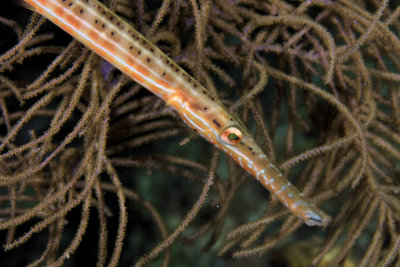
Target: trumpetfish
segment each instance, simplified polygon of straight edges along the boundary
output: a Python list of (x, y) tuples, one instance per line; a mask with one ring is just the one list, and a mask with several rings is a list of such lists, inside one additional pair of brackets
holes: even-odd
[(142, 86), (163, 99), (178, 113), (184, 122), (198, 134), (226, 153), (251, 174), (266, 188), (280, 200), (293, 214), (302, 219), (308, 226), (327, 226), (331, 220), (329, 216), (306, 198), (295, 186), (291, 184), (265, 155), (241, 121), (234, 117), (215, 95), (210, 92), (164, 53), (130, 25), (97, 0), (19, 0), (19, 3), (41, 14), (117, 68)]

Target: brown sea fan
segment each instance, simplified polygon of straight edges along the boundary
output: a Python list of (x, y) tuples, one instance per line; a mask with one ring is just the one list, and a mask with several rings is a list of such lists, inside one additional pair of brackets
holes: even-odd
[[(141, 88), (39, 15), (23, 9), (0, 16), (2, 36), (7, 36), (0, 43), (0, 105), (2, 113), (0, 120), (0, 226), (3, 242), (2, 263), (61, 266), (67, 259), (72, 264), (96, 251), (91, 260), (99, 265), (146, 264), (164, 252), (163, 266), (176, 264), (182, 251), (188, 255), (184, 263), (189, 265), (191, 256), (199, 260), (199, 247), (209, 252), (200, 256), (207, 264), (217, 261), (217, 255), (232, 255), (234, 259), (218, 257), (220, 261), (258, 264), (256, 256), (264, 255), (263, 263), (270, 259), (269, 252), (284, 246), (297, 246), (307, 235), (320, 236), (311, 243), (319, 249), (312, 252), (304, 264), (338, 266), (356, 252), (352, 260), (359, 266), (400, 265), (400, 201), (399, 197), (400, 145), (399, 72), (400, 66), (399, 7), (396, 1), (257, 1), (253, 0), (177, 1), (140, 1), (112, 0), (103, 2), (130, 22), (210, 90), (217, 94), (249, 127), (270, 158), (281, 165), (291, 181), (315, 202), (323, 206), (335, 219), (325, 231), (307, 228), (258, 185), (238, 166), (191, 133), (174, 112), (159, 99)], [(20, 257), (21, 251), (33, 251), (27, 259)], [(2, 11), (11, 7), (1, 3)], [(335, 257), (326, 259), (334, 251)]]

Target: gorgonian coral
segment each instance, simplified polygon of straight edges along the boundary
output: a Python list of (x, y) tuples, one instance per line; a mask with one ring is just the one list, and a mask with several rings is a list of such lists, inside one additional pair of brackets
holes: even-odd
[[(89, 246), (97, 265), (135, 263), (140, 267), (163, 253), (163, 265), (177, 262), (181, 250), (197, 251), (200, 243), (213, 262), (216, 253), (254, 261), (254, 255), (265, 255), (283, 245), (295, 248), (304, 238), (305, 232), (319, 237), (312, 242), (316, 248), (303, 264), (338, 266), (356, 251), (358, 256), (353, 259), (359, 266), (370, 266), (399, 264), (400, 237), (399, 232), (400, 111), (399, 106), (400, 59), (399, 22), (400, 8), (396, 1), (258, 1), (254, 0), (176, 1), (140, 1), (112, 0), (103, 2), (132, 24), (216, 95), (248, 125), (269, 157), (281, 166), (291, 181), (333, 216), (333, 223), (324, 230), (308, 229), (249, 177), (241, 168), (194, 135), (162, 101), (125, 77), (107, 63), (38, 15), (22, 8), (0, 16), (2, 39), (0, 43), (0, 141), (1, 228), (4, 249), (2, 262), (13, 261), (32, 265), (62, 265), (66, 260), (77, 261)], [(23, 260), (19, 255), (23, 251), (32, 251), (32, 255)], [(2, 10), (8, 10), (10, 3), (1, 3)]]

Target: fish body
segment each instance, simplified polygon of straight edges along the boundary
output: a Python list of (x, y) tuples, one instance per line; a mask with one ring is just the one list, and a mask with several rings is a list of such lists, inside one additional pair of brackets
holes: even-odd
[(44, 16), (137, 82), (147, 89), (165, 100), (167, 104), (174, 108), (186, 124), (198, 134), (232, 157), (239, 165), (253, 175), (257, 180), (280, 200), (283, 204), (308, 225), (327, 226), (331, 220), (330, 216), (308, 201), (296, 187), (292, 185), (270, 161), (256, 143), (252, 136), (238, 119), (232, 116), (219, 99), (205, 88), (174, 62), (164, 53), (131, 26), (102, 4), (95, 0), (22, 0), (23, 4), (30, 6), (33, 10)]

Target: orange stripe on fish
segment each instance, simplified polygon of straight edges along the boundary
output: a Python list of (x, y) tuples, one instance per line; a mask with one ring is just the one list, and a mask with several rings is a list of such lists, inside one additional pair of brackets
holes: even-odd
[(304, 220), (307, 225), (327, 226), (332, 218), (307, 200), (280, 172), (269, 160), (258, 146), (253, 138), (240, 121), (232, 116), (217, 98), (197, 82), (184, 70), (176, 64), (164, 53), (124, 21), (99, 2), (95, 0), (23, 0), (35, 10), (53, 22), (140, 84), (163, 99), (177, 111), (185, 123), (200, 135), (233, 158), (238, 164), (250, 173), (265, 187), (272, 193), (289, 209), (296, 215)]

